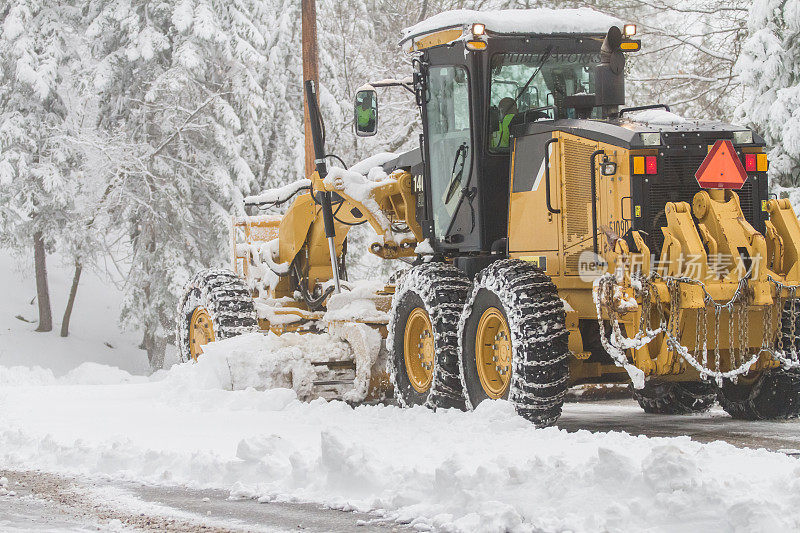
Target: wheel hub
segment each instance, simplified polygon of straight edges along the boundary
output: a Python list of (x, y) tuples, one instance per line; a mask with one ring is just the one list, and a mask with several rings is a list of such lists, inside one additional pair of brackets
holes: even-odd
[(191, 358), (196, 361), (199, 355), (203, 354), (202, 346), (215, 341), (215, 335), (213, 327), (213, 321), (207, 310), (203, 307), (197, 307), (193, 312), (190, 320), (189, 331), (189, 341)]
[(430, 388), (433, 376), (434, 354), (435, 354), (432, 322), (428, 314), (422, 307), (416, 307), (410, 314), (406, 323), (404, 335), (404, 356), (407, 375), (412, 386), (417, 392), (424, 393)]
[(501, 310), (495, 307), (490, 307), (481, 315), (476, 334), (476, 363), (479, 379), (484, 392), (492, 399), (503, 398), (509, 387), (513, 355), (510, 330), (505, 317)]

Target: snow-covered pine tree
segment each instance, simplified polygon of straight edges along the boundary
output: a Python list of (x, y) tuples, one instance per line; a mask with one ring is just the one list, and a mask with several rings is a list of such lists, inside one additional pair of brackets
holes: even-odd
[(749, 35), (743, 46), (736, 70), (745, 89), (743, 102), (738, 109), (738, 115), (764, 135), (769, 151), (770, 166), (769, 173), (772, 180), (782, 185), (795, 187), (800, 185), (800, 0), (757, 0), (753, 3), (748, 24)]
[(89, 23), (87, 35), (93, 42), (93, 55), (98, 62), (90, 77), (99, 99), (98, 126), (119, 154), (114, 179), (104, 206), (130, 241), (132, 247), (122, 323), (144, 329), (144, 345), (154, 369), (162, 365), (165, 347), (173, 330), (175, 306), (185, 280), (199, 268), (223, 264), (226, 257), (229, 213), (241, 208), (241, 196), (263, 181), (264, 149), (272, 133), (263, 126), (269, 110), (263, 84), (284, 75), (285, 65), (278, 71), (270, 71), (270, 37), (279, 14), (259, 0), (173, 0), (157, 2), (129, 2), (114, 0), (91, 0), (87, 12)]
[(18, 250), (33, 246), (39, 310), (39, 331), (52, 330), (52, 323), (46, 267), (46, 248), (62, 237), (73, 216), (77, 185), (77, 154), (71, 150), (60, 134), (67, 112), (63, 96), (70, 91), (70, 66), (77, 58), (75, 26), (80, 11), (72, 3), (49, 0), (22, 0), (11, 3), (5, 1), (0, 7), (3, 22), (0, 31), (0, 223), (2, 244)]
[(264, 3), (265, 17), (269, 26), (263, 50), (267, 60), (266, 68), (262, 69), (262, 83), (264, 87), (266, 107), (261, 127), (264, 144), (262, 165), (263, 171), (259, 185), (263, 188), (276, 187), (301, 178), (305, 172), (302, 71), (301, 51), (301, 13), (299, 0), (271, 0)]

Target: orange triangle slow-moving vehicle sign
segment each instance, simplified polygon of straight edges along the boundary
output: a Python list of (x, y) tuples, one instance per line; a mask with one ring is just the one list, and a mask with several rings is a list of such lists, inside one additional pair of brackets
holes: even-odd
[(695, 175), (696, 179), (702, 188), (721, 189), (740, 189), (743, 185), (747, 178), (746, 172), (730, 140), (717, 140), (705, 158)]

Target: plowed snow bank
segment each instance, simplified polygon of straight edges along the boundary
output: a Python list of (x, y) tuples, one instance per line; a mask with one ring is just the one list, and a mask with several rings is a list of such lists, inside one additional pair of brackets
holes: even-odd
[(299, 398), (304, 399), (310, 395), (315, 372), (311, 366), (314, 361), (345, 360), (353, 356), (347, 343), (326, 334), (305, 335), (294, 333), (288, 333), (281, 335), (253, 333), (210, 344), (204, 348), (204, 353), (195, 364), (176, 365), (169, 370), (155, 374), (152, 380), (163, 380), (173, 385), (182, 386), (233, 390), (277, 388), (293, 388)]
[[(783, 531), (800, 529), (800, 461), (772, 452), (738, 449), (723, 443), (701, 444), (685, 438), (643, 438), (620, 433), (569, 433), (554, 428), (538, 430), (516, 415), (506, 401), (484, 402), (474, 413), (384, 406), (352, 408), (342, 402), (299, 402), (291, 389), (228, 391), (230, 375), (242, 385), (248, 381), (247, 371), (262, 372), (270, 367), (266, 360), (226, 371), (238, 344), (230, 341), (216, 346), (231, 348), (228, 358), (208, 357), (206, 363), (178, 366), (147, 383), (42, 386), (29, 384), (0, 388), (0, 467), (30, 468), (234, 490), (235, 494), (265, 499), (306, 500), (346, 509), (370, 510), (402, 520), (452, 531), (678, 531), (682, 530)], [(282, 346), (279, 350), (308, 350), (304, 344)]]

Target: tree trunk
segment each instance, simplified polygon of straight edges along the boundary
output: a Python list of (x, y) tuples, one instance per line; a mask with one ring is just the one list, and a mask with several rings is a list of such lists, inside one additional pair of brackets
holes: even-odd
[(163, 368), (167, 343), (165, 338), (146, 331), (143, 340), (144, 348), (147, 352), (149, 362), (152, 370), (154, 371)]
[(46, 264), (46, 255), (43, 237), (41, 232), (34, 233), (34, 249), (35, 273), (39, 314), (39, 325), (35, 331), (46, 332), (52, 331), (52, 316), (48, 284)]
[(74, 274), (68, 300), (63, 317), (60, 334), (61, 337), (67, 337), (69, 334), (69, 326), (79, 282), (80, 280), (82, 269), (82, 264), (76, 259)]
[(428, 5), (428, 0), (423, 0), (420, 12), (418, 19), (418, 23), (422, 21), (426, 18)]

